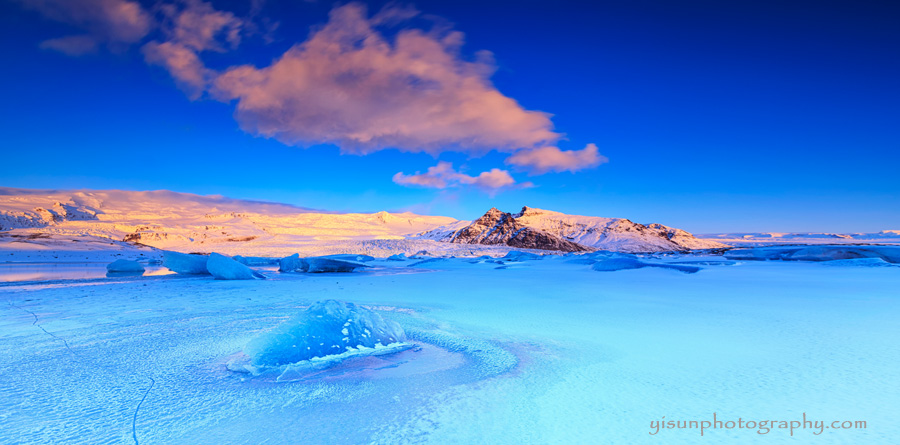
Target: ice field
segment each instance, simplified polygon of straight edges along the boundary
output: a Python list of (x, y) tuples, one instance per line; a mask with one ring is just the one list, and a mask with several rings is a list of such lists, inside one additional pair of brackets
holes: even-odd
[[(266, 280), (224, 281), (208, 276), (164, 275), (83, 278), (0, 283), (0, 443), (269, 443), (487, 443), (510, 444), (585, 443), (892, 443), (900, 434), (894, 406), (900, 397), (900, 301), (900, 266), (865, 259), (822, 262), (790, 261), (729, 261), (723, 257), (670, 256), (659, 261), (700, 267), (697, 273), (658, 267), (604, 271), (570, 257), (552, 256), (499, 263), (483, 259), (376, 260), (355, 273), (283, 273), (261, 268)], [(353, 354), (316, 366), (286, 366), (258, 373), (241, 369), (247, 344), (324, 299), (353, 303), (402, 326), (410, 346), (385, 354)], [(654, 435), (650, 422), (662, 420), (711, 420), (714, 412), (722, 420), (799, 420), (804, 412), (810, 420), (866, 420), (866, 429), (785, 430), (715, 429), (663, 429)]]

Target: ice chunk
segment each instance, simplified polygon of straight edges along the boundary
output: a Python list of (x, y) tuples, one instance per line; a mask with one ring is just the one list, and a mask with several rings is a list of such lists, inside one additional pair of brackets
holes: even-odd
[(122, 276), (142, 275), (145, 270), (141, 264), (135, 261), (119, 259), (107, 265), (107, 277)]
[(297, 316), (277, 326), (273, 330), (254, 339), (246, 346), (245, 351), (254, 366), (268, 367), (285, 365), (315, 358), (342, 354), (352, 349), (367, 348), (378, 348), (406, 341), (405, 331), (395, 322), (383, 319), (379, 314), (354, 304), (332, 300), (325, 300), (314, 304)]
[(414, 254), (409, 257), (411, 259), (426, 259), (438, 256), (429, 252), (426, 250), (420, 250)]
[(375, 260), (375, 258), (371, 256), (362, 254), (334, 254), (330, 255), (319, 256), (318, 258), (323, 258), (340, 260), (349, 261), (362, 262), (366, 262)]
[(790, 255), (787, 259), (805, 261), (821, 261), (844, 260), (864, 258), (883, 258), (877, 252), (867, 249), (852, 247), (816, 246), (811, 246), (799, 250)]
[(592, 269), (596, 271), (614, 271), (632, 269), (637, 269), (647, 267), (647, 264), (632, 258), (611, 258), (599, 261), (598, 261), (593, 264)]
[(888, 262), (896, 263), (900, 262), (900, 246), (856, 246), (834, 245), (820, 245), (822, 246), (795, 247), (769, 247), (733, 249), (723, 254), (726, 258), (734, 260), (775, 260), (798, 261), (827, 261), (866, 258), (880, 258)]
[(695, 273), (702, 269), (694, 266), (660, 263), (652, 263), (640, 261), (633, 258), (610, 258), (593, 263), (592, 269), (596, 271), (614, 271), (652, 267), (675, 270), (686, 273)]
[(897, 267), (897, 265), (887, 262), (880, 258), (859, 258), (855, 259), (849, 259), (828, 261), (821, 263), (827, 266), (846, 267)]
[(387, 258), (388, 261), (404, 261), (408, 259), (404, 253), (397, 253), (399, 254), (395, 254), (388, 257)]
[(107, 265), (107, 271), (110, 273), (142, 273), (146, 270), (141, 264), (135, 261), (127, 260), (123, 259), (119, 259)]
[(204, 255), (200, 255), (186, 254), (168, 251), (163, 251), (163, 265), (171, 271), (181, 274), (209, 274), (207, 267), (208, 256)]
[(309, 266), (307, 271), (310, 273), (335, 272), (351, 272), (358, 268), (371, 267), (365, 264), (353, 261), (349, 261), (324, 257), (311, 257), (305, 259)]
[(244, 265), (249, 266), (265, 266), (269, 265), (278, 264), (280, 260), (266, 257), (248, 257), (237, 255), (232, 257), (232, 259)]
[(253, 271), (248, 267), (238, 262), (233, 259), (217, 253), (211, 253), (208, 258), (207, 267), (209, 273), (213, 275), (216, 279), (229, 280), (249, 280), (263, 277)]
[(516, 261), (533, 260), (537, 260), (542, 259), (542, 256), (537, 254), (519, 251), (512, 250), (507, 253), (503, 258), (509, 260)]
[(279, 260), (279, 272), (305, 272), (308, 270), (309, 266), (308, 262), (304, 259), (299, 257), (299, 254), (294, 254), (287, 257), (283, 258)]

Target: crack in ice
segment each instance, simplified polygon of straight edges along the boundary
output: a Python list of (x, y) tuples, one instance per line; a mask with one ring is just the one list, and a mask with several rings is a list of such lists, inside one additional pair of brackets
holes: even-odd
[(134, 412), (132, 426), (132, 435), (135, 445), (139, 445), (139, 443), (136, 432), (136, 423), (140, 407), (142, 405), (150, 391), (155, 385), (155, 380), (151, 377), (147, 377), (151, 380), (151, 384), (144, 393), (142, 398), (136, 407)]
[(77, 355), (71, 348), (67, 341), (63, 338), (56, 335), (48, 331), (41, 325), (37, 324), (39, 319), (36, 313), (25, 308), (14, 304), (11, 301), (7, 300), (7, 303), (11, 306), (17, 308), (30, 314), (34, 317), (34, 321), (32, 322), (32, 326), (36, 326), (48, 335), (58, 340), (62, 341), (69, 353), (75, 356)]

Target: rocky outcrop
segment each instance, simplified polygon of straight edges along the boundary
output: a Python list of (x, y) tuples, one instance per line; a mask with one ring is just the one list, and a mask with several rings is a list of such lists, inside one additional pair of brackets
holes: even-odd
[(487, 213), (467, 226), (459, 230), (448, 240), (453, 243), (499, 245), (505, 245), (520, 248), (575, 252), (586, 251), (590, 249), (575, 243), (561, 238), (540, 230), (528, 227), (517, 222), (512, 214), (501, 212), (495, 208), (491, 208)]

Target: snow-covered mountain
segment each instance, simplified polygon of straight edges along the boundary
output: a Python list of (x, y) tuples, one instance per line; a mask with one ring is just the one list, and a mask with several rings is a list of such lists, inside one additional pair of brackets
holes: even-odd
[(704, 239), (725, 242), (732, 245), (765, 244), (843, 244), (864, 243), (893, 244), (900, 243), (900, 230), (884, 230), (879, 232), (869, 233), (818, 233), (814, 232), (804, 233), (774, 232), (753, 232), (709, 234), (697, 235)]
[(590, 249), (598, 249), (628, 252), (680, 251), (698, 249), (727, 248), (727, 245), (714, 241), (698, 239), (686, 231), (657, 224), (641, 225), (626, 219), (573, 215), (526, 207), (516, 214), (504, 213), (493, 208), (480, 218), (470, 224), (459, 222), (416, 235), (422, 238), (457, 243), (527, 245), (533, 248), (553, 250), (576, 251)]
[(117, 249), (143, 245), (184, 252), (219, 252), (233, 255), (282, 256), (298, 252), (317, 254), (344, 252), (375, 254), (427, 250), (436, 253), (466, 255), (481, 250), (493, 252), (511, 248), (574, 251), (598, 249), (626, 252), (652, 252), (723, 248), (736, 245), (789, 243), (900, 243), (900, 230), (890, 230), (867, 234), (777, 233), (718, 234), (696, 237), (685, 231), (659, 224), (639, 224), (626, 219), (583, 216), (525, 207), (519, 213), (506, 213), (493, 209), (475, 221), (460, 221), (450, 217), (417, 215), (412, 213), (332, 213), (284, 204), (162, 191), (67, 191), (0, 188), (0, 250), (13, 252), (27, 247), (56, 253), (65, 245), (96, 249), (115, 245)]
[(488, 212), (470, 224), (454, 232), (447, 239), (439, 240), (454, 243), (496, 245), (500, 244), (518, 248), (522, 248), (574, 252), (590, 250), (579, 244), (566, 240), (542, 230), (530, 227), (524, 224), (511, 214), (501, 212), (495, 208), (491, 208)]
[[(300, 251), (306, 246), (369, 240), (404, 240), (406, 234), (430, 229), (455, 222), (454, 218), (403, 213), (329, 213), (278, 203), (231, 199), (220, 196), (206, 196), (166, 191), (67, 191), (0, 188), (0, 237), (15, 243), (35, 234), (52, 235), (53, 239), (68, 238), (83, 241), (105, 239), (115, 243), (123, 241), (183, 252), (225, 252), (248, 255), (281, 255)], [(34, 244), (46, 238), (32, 238)]]

